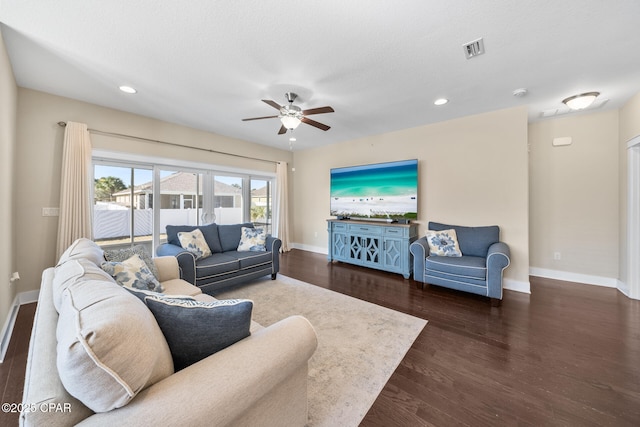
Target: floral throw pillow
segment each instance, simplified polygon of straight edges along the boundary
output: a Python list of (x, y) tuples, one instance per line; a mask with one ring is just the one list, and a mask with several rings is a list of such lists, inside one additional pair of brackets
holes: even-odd
[(195, 229), (187, 232), (179, 232), (177, 233), (181, 246), (186, 250), (196, 255), (196, 259), (202, 259), (208, 257), (212, 255), (210, 248), (207, 243), (201, 230), (199, 229)]
[(118, 284), (126, 287), (163, 293), (163, 288), (143, 260), (138, 254), (134, 255), (122, 262), (105, 262), (101, 265), (102, 269), (112, 276)]
[(437, 231), (429, 230), (427, 231), (426, 236), (429, 246), (431, 255), (454, 257), (461, 257), (462, 255), (457, 239), (456, 233), (454, 229)]
[(266, 251), (266, 237), (265, 230), (256, 228), (242, 227), (241, 230), (241, 239), (239, 245), (237, 249), (238, 252), (249, 251)]

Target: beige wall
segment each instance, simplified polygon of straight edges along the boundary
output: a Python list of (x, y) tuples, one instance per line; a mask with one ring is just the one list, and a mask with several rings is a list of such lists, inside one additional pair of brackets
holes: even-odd
[[(293, 241), (298, 247), (327, 252), (326, 220), (329, 216), (329, 168), (412, 158), (420, 160), (420, 234), (424, 233), (429, 220), (471, 225), (499, 224), (503, 240), (511, 246), (513, 263), (504, 275), (515, 289), (528, 284), (529, 267), (616, 278), (623, 275), (626, 210), (626, 164), (623, 147), (626, 140), (640, 133), (640, 93), (619, 110), (578, 115), (528, 125), (526, 108), (508, 109), (292, 153), (43, 93), (16, 87), (6, 55), (0, 50), (2, 143), (2, 172), (7, 177), (0, 183), (4, 196), (15, 194), (14, 211), (20, 213), (11, 221), (11, 209), (4, 206), (2, 225), (8, 234), (21, 237), (2, 247), (4, 256), (0, 257), (1, 277), (8, 277), (12, 271), (20, 271), (22, 279), (17, 290), (21, 292), (39, 288), (41, 270), (55, 263), (56, 217), (41, 217), (42, 207), (58, 207), (60, 164), (63, 130), (55, 123), (61, 120), (87, 123), (90, 128), (134, 135), (273, 160), (285, 160), (296, 169), (290, 173)], [(272, 164), (93, 134), (94, 148), (171, 158), (273, 173)], [(0, 320), (4, 318), (17, 289), (0, 288)], [(551, 139), (557, 136), (573, 136), (572, 146), (552, 148)], [(552, 260), (555, 251), (561, 252), (562, 261)], [(602, 239), (599, 246), (591, 244), (595, 239)], [(17, 100), (17, 128), (11, 123), (16, 121), (16, 96)], [(527, 142), (531, 148), (530, 160), (527, 154)], [(16, 163), (6, 161), (15, 155)]]
[[(57, 233), (57, 217), (42, 217), (42, 207), (59, 207), (60, 175), (63, 135), (64, 130), (55, 123), (59, 121), (73, 121), (85, 123), (92, 129), (132, 135), (275, 161), (292, 161), (292, 154), (287, 150), (280, 150), (123, 112), (27, 89), (20, 88), (18, 92), (18, 107), (17, 134), (18, 140), (15, 184), (17, 217), (15, 223), (16, 234), (19, 238), (15, 248), (17, 267), (22, 277), (19, 287), (20, 292), (39, 288), (41, 274), (44, 269), (55, 264), (55, 245)], [(167, 158), (249, 170), (275, 173), (274, 164), (141, 141), (92, 134), (92, 144), (95, 149), (109, 150)]]
[(426, 230), (428, 220), (465, 225), (500, 225), (501, 238), (511, 246), (512, 264), (504, 273), (509, 286), (528, 288), (529, 278), (527, 135), (527, 108), (517, 108), (488, 113), (302, 151), (294, 153), (295, 169), (293, 175), (294, 241), (299, 247), (327, 252), (326, 221), (329, 217), (329, 169), (336, 167), (415, 158), (419, 159), (419, 220), (421, 236)]
[(17, 87), (1, 33), (0, 34), (0, 201), (0, 250), (0, 333), (9, 313), (10, 307), (16, 294), (17, 284), (10, 284), (9, 278), (14, 269), (14, 243), (15, 239), (13, 206), (14, 158), (16, 143), (16, 129)]
[[(627, 243), (627, 230), (628, 190), (627, 179), (628, 168), (627, 159), (627, 142), (633, 138), (640, 135), (640, 92), (633, 97), (620, 109), (619, 118), (619, 163), (620, 167), (619, 180), (619, 197), (620, 201), (619, 216), (619, 234), (620, 238), (619, 249), (619, 278), (623, 285), (627, 285), (628, 278), (627, 263), (628, 252)], [(636, 294), (640, 294), (639, 290), (635, 290)]]
[[(607, 279), (613, 284), (618, 276), (619, 225), (618, 160), (618, 110), (580, 114), (534, 123), (529, 126), (530, 162), (530, 262), (532, 268), (561, 272), (567, 272)], [(572, 137), (572, 145), (553, 147), (552, 142), (555, 137)], [(554, 260), (554, 252), (560, 252), (561, 260)]]

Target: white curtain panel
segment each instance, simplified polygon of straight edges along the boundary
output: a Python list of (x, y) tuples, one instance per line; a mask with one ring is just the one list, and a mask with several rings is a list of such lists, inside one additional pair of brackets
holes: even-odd
[(57, 242), (57, 260), (63, 253), (76, 239), (83, 237), (92, 239), (91, 192), (92, 162), (91, 158), (92, 150), (89, 132), (86, 124), (72, 122), (68, 122), (65, 129), (62, 164), (60, 203), (60, 211)]
[(288, 166), (287, 162), (278, 162), (276, 166), (275, 211), (276, 216), (275, 221), (275, 226), (274, 235), (278, 237), (282, 241), (281, 252), (287, 252), (290, 250), (289, 229), (289, 223), (288, 214), (289, 210), (288, 201)]

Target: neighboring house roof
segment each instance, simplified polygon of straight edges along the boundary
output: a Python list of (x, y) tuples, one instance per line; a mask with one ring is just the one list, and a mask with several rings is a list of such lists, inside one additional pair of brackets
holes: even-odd
[[(176, 172), (161, 179), (161, 194), (191, 194), (195, 193), (196, 185), (196, 174), (185, 172)], [(218, 195), (232, 195), (241, 194), (241, 189), (237, 187), (215, 180), (214, 181), (214, 192)], [(138, 194), (143, 193), (152, 193), (152, 182), (148, 182), (134, 187), (134, 193)], [(128, 195), (131, 191), (128, 189), (113, 194), (114, 196), (121, 195)], [(202, 176), (199, 174), (199, 188), (202, 189)]]
[(267, 187), (265, 184), (265, 186), (251, 191), (251, 196), (254, 197), (266, 197), (267, 195)]

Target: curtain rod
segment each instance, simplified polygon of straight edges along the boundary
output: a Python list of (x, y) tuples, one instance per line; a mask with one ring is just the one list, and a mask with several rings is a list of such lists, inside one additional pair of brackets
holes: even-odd
[[(89, 128), (88, 131), (91, 133), (130, 139), (134, 139), (143, 141), (156, 143), (191, 149), (229, 156), (270, 163), (275, 164), (279, 164), (280, 162), (236, 154), (219, 151), (211, 149), (190, 146), (169, 142), (142, 137), (111, 132), (103, 131)], [(56, 123), (61, 127), (66, 127), (67, 123), (63, 121), (60, 121)]]

